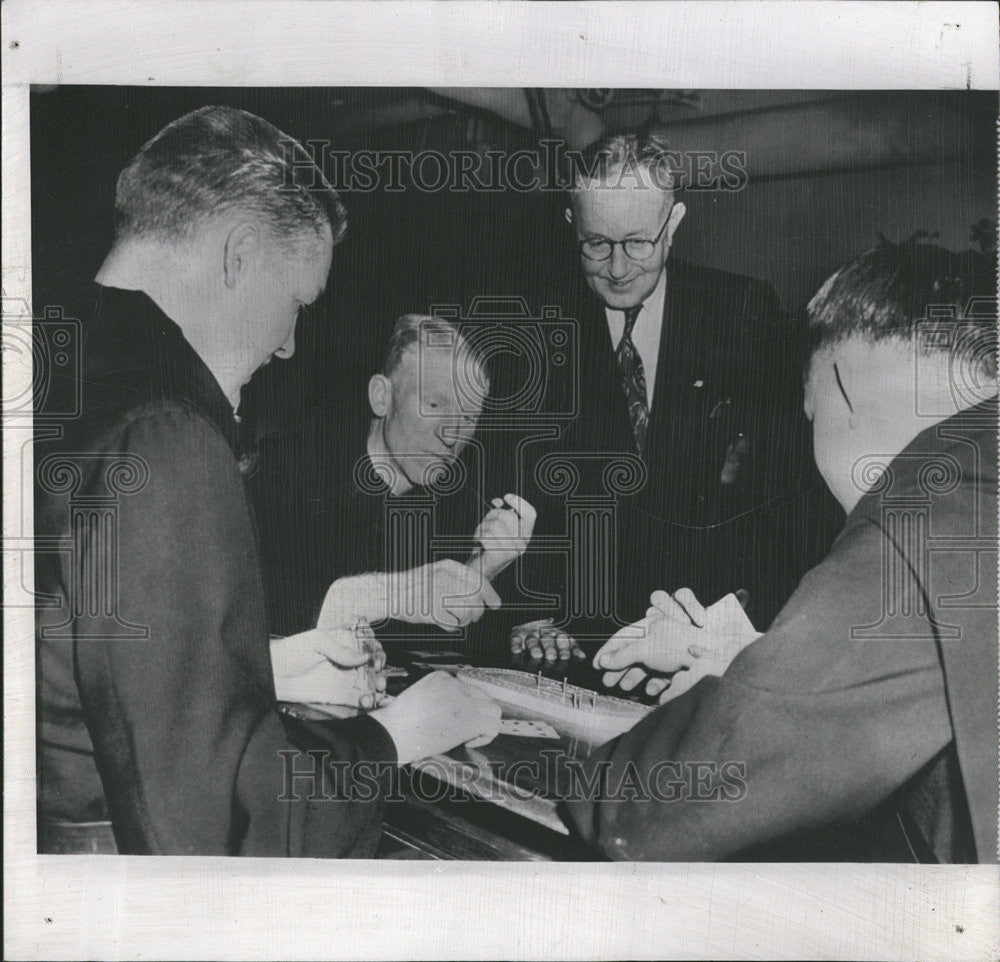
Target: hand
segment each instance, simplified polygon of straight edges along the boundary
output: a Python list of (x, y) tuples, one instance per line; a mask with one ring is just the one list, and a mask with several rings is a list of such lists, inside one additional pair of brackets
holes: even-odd
[(659, 695), (659, 703), (663, 704), (681, 695), (707, 675), (722, 676), (738, 653), (763, 635), (753, 627), (736, 595), (729, 594), (706, 610), (702, 607), (689, 589), (682, 589), (671, 598), (666, 592), (656, 592), (651, 599), (652, 605), (662, 612), (669, 612), (671, 617), (679, 617), (679, 609), (710, 634), (709, 645), (695, 644), (690, 650), (697, 658), (691, 665), (679, 671), (670, 679), (651, 679), (646, 687), (647, 695)]
[(652, 672), (675, 675), (672, 681), (664, 678), (651, 679), (646, 686), (647, 695), (659, 695), (669, 685), (669, 692), (661, 697), (661, 703), (681, 693), (707, 674), (722, 675), (734, 657), (760, 635), (753, 627), (735, 596), (729, 594), (708, 609), (701, 606), (690, 589), (682, 589), (672, 596), (662, 591), (653, 594), (646, 619), (619, 632), (594, 656), (595, 667), (608, 669), (603, 679), (605, 686), (619, 684), (625, 690), (632, 690)]
[(432, 623), (448, 631), (454, 631), (479, 619), (487, 608), (495, 609), (500, 607), (501, 601), (491, 584), (477, 571), (450, 558), (403, 572), (389, 573), (389, 617), (412, 623)]
[(372, 622), (392, 618), (411, 623), (434, 624), (448, 631), (454, 631), (480, 618), (486, 608), (498, 608), (501, 604), (499, 596), (479, 571), (453, 560), (448, 559), (405, 571), (365, 574), (338, 579), (328, 590), (317, 624), (319, 628), (335, 627), (356, 622), (359, 617)]
[(526, 650), (532, 658), (550, 661), (572, 657), (583, 660), (586, 656), (574, 638), (563, 631), (554, 627), (552, 617), (520, 625), (513, 630), (510, 639), (510, 649), (513, 654), (518, 655)]
[(701, 606), (690, 589), (684, 587), (671, 596), (666, 591), (657, 591), (651, 597), (651, 611), (655, 609), (666, 616), (684, 623), (688, 621), (710, 633), (714, 644), (701, 652), (696, 652), (699, 656), (728, 657), (727, 663), (743, 648), (761, 636), (749, 620), (737, 594), (728, 594), (707, 609)]
[(313, 630), (291, 636), (271, 640), (270, 650), (277, 700), (282, 701), (338, 705), (366, 709), (374, 708), (385, 691), (385, 654), (369, 625), (362, 623), (355, 629)]
[(631, 691), (652, 672), (668, 674), (679, 671), (692, 663), (696, 657), (691, 649), (700, 639), (697, 628), (688, 620), (684, 623), (666, 616), (659, 609), (651, 608), (644, 619), (620, 630), (605, 643), (593, 659), (594, 668), (606, 670), (602, 680), (606, 687), (618, 685), (625, 691)]
[(484, 693), (457, 680), (444, 672), (432, 672), (404, 691), (389, 704), (373, 712), (371, 716), (381, 723), (395, 743), (399, 764), (405, 764), (445, 752), (462, 744), (474, 747), (486, 744), (495, 737), (499, 730), (501, 715), (500, 707)]
[(486, 514), (476, 529), (473, 536), (483, 549), (475, 557), (485, 578), (490, 581), (502, 570), (518, 558), (526, 551), (532, 535), (537, 513), (529, 503), (516, 495), (508, 493), (502, 498), (492, 499), (493, 509)]

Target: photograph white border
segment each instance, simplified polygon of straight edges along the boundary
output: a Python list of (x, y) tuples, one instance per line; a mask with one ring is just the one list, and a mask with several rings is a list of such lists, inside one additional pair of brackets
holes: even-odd
[[(997, 866), (542, 864), (42, 856), (35, 855), (35, 754), (33, 614), (21, 589), (23, 552), (12, 550), (32, 532), (30, 435), (4, 428), (4, 955), (12, 959), (666, 958), (996, 958), (1000, 952), (1000, 877)], [(651, 2), (519, 3), (476, 0), (449, 3), (346, 0), (177, 0), (146, 2), (8, 0), (3, 6), (3, 291), (5, 307), (31, 301), (28, 96), (30, 84), (425, 86), (885, 89), (999, 89), (998, 10), (993, 2)], [(4, 397), (30, 388), (31, 367), (4, 348)]]

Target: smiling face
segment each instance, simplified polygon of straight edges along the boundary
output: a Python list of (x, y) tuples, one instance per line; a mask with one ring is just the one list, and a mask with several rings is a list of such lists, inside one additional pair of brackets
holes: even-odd
[[(381, 437), (386, 452), (411, 485), (425, 485), (460, 454), (474, 434), (485, 397), (466, 396), (471, 392), (463, 390), (461, 398), (456, 388), (456, 364), (474, 364), (464, 349), (412, 347), (404, 352), (400, 363), (391, 376), (374, 375), (369, 383), (369, 399), (374, 415), (381, 420)], [(471, 383), (483, 383), (481, 377), (471, 378)], [(470, 379), (462, 377), (462, 384), (470, 383)]]
[(650, 185), (645, 178), (620, 178), (613, 186), (594, 182), (585, 182), (573, 192), (570, 215), (579, 241), (598, 238), (619, 242), (630, 238), (652, 240), (660, 235), (651, 256), (645, 260), (635, 260), (627, 257), (621, 244), (616, 244), (608, 260), (595, 261), (581, 255), (581, 264), (588, 284), (610, 308), (621, 310), (640, 304), (654, 290), (667, 261), (674, 233), (685, 213), (684, 204), (673, 204), (673, 194)]

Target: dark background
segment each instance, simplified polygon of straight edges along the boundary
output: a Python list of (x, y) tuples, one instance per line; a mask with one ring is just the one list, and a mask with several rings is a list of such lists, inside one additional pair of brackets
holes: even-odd
[[(687, 214), (671, 256), (769, 280), (779, 293), (792, 324), (817, 286), (842, 262), (877, 242), (880, 235), (898, 241), (924, 230), (955, 250), (974, 246), (973, 228), (989, 236), (996, 207), (996, 93), (967, 92), (687, 91), (665, 103), (663, 91), (613, 91), (600, 116), (609, 130), (650, 120), (651, 105), (677, 150), (743, 150), (747, 153), (748, 185), (738, 192), (686, 193)], [(560, 299), (573, 258), (562, 195), (555, 193), (408, 191), (343, 192), (350, 222), (347, 237), (335, 252), (328, 292), (299, 325), (296, 356), (290, 362), (269, 365), (245, 391), (242, 413), (262, 422), (261, 432), (297, 414), (288, 405), (309, 407), (356, 396), (376, 367), (395, 316), (441, 304), (467, 305), (475, 295), (514, 295), (526, 298), (532, 311)], [(198, 106), (221, 102), (254, 111), (299, 140), (323, 138), (338, 150), (508, 149), (534, 146), (536, 132), (481, 109), (417, 88), (203, 88), (53, 87), (33, 90), (31, 110), (32, 242), (35, 312), (59, 301), (65, 274), (91, 279), (110, 246), (115, 179), (142, 144), (171, 120)]]
[[(244, 392), (241, 414), (271, 419), (297, 416), (287, 405), (310, 409), (350, 397), (362, 398), (367, 378), (378, 369), (395, 318), (406, 311), (427, 312), (432, 304), (466, 305), (476, 295), (510, 293), (527, 298), (535, 309), (544, 274), (554, 275), (563, 258), (553, 258), (553, 222), (562, 223), (561, 196), (513, 193), (431, 193), (413, 190), (342, 193), (348, 212), (348, 233), (335, 252), (326, 294), (299, 322), (295, 357), (262, 370)], [(64, 273), (92, 279), (112, 243), (115, 180), (143, 143), (169, 122), (194, 108), (212, 103), (230, 104), (259, 114), (296, 139), (327, 137), (336, 149), (447, 149), (464, 143), (463, 117), (452, 114), (422, 122), (370, 127), (363, 118), (406, 93), (392, 90), (342, 90), (150, 89), (144, 88), (57, 88), (33, 95), (31, 125), (32, 181), (32, 240), (35, 311), (58, 300)], [(497, 148), (515, 149), (531, 145), (530, 132), (494, 121)]]

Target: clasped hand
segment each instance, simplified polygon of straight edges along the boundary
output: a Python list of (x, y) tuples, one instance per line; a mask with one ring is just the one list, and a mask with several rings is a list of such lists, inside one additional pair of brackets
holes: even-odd
[(486, 579), (491, 581), (500, 571), (526, 552), (531, 539), (537, 514), (533, 506), (515, 494), (508, 493), (501, 498), (492, 499), (492, 508), (483, 518), (474, 533), (473, 538), (482, 547), (478, 554), (479, 567)]
[(487, 608), (500, 608), (501, 600), (487, 579), (473, 568), (450, 558), (403, 572), (394, 572), (387, 575), (389, 586), (389, 617), (408, 622), (433, 624), (448, 631), (455, 631), (479, 619)]
[(317, 623), (320, 628), (347, 626), (362, 618), (370, 622), (379, 622), (390, 618), (410, 623), (434, 624), (448, 631), (454, 631), (479, 619), (486, 608), (495, 609), (501, 605), (500, 598), (480, 571), (452, 559), (446, 559), (403, 571), (365, 574), (338, 579), (328, 590)]
[(593, 662), (596, 668), (606, 670), (602, 680), (607, 687), (618, 686), (630, 692), (646, 679), (646, 694), (658, 697), (661, 704), (677, 697), (707, 675), (722, 675), (739, 652), (759, 637), (734, 594), (728, 595), (706, 610), (690, 590), (685, 588), (671, 595), (664, 591), (655, 592), (650, 598), (650, 606), (644, 619), (619, 631), (596, 654)]

